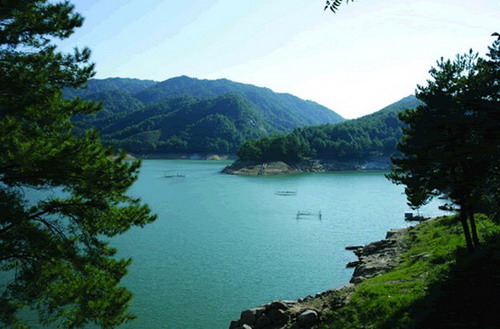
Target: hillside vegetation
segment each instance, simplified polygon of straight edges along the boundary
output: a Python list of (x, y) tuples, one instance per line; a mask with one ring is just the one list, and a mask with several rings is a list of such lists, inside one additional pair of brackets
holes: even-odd
[(345, 121), (341, 116), (325, 107), (310, 101), (305, 101), (292, 95), (275, 93), (269, 89), (225, 80), (201, 80), (183, 76), (160, 82), (145, 80), (115, 78), (100, 80), (90, 80), (86, 89), (65, 89), (65, 96), (69, 98), (78, 96), (85, 100), (103, 102), (104, 110), (91, 117), (76, 117), (75, 120), (80, 131), (90, 128), (98, 129), (104, 142), (136, 153), (182, 153), (186, 152), (213, 153), (234, 153), (247, 139), (258, 138), (289, 132), (296, 128), (315, 124), (334, 123)]
[(496, 328), (497, 323), (496, 308), (497, 291), (494, 286), (500, 278), (500, 274), (498, 265), (500, 260), (500, 246), (497, 239), (500, 229), (499, 225), (483, 215), (477, 215), (476, 219), (480, 226), (482, 247), (474, 254), (469, 254), (465, 248), (465, 241), (458, 216), (444, 217), (424, 223), (410, 229), (406, 237), (406, 242), (409, 248), (401, 257), (401, 263), (391, 271), (380, 276), (366, 280), (357, 286), (347, 305), (340, 308), (327, 310), (322, 329), (392, 328)]
[(414, 95), (406, 97), (395, 103), (390, 105), (379, 111), (363, 117), (334, 125), (330, 124), (298, 128), (291, 133), (247, 141), (238, 151), (239, 160), (266, 161), (296, 161), (311, 158), (343, 160), (348, 159), (365, 159), (372, 156), (390, 156), (396, 154), (397, 150), (396, 146), (402, 135), (402, 124), (398, 118), (398, 113), (408, 108), (415, 108), (422, 103)]

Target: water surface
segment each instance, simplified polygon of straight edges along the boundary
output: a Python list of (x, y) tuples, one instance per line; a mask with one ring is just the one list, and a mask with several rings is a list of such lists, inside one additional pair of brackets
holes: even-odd
[[(227, 162), (166, 160), (146, 160), (143, 165), (139, 179), (130, 192), (133, 196), (140, 196), (159, 216), (156, 222), (141, 229), (136, 228), (115, 239), (113, 243), (119, 250), (119, 255), (135, 259), (123, 283), (135, 294), (132, 309), (140, 318), (122, 328), (170, 328), (174, 329), (197, 328), (227, 328), (231, 319), (237, 319), (242, 310), (277, 299), (295, 299), (347, 284), (353, 270), (344, 268), (347, 262), (356, 259), (352, 252), (344, 250), (344, 246), (365, 244), (385, 237), (386, 230), (407, 226), (402, 217), (408, 209), (402, 187), (390, 183), (381, 172), (346, 172), (257, 177), (244, 177), (219, 174)], [(297, 211), (314, 213), (322, 212), (321, 220), (316, 216), (297, 220)], [(425, 215), (439, 215), (436, 202), (424, 209)], [(296, 196), (280, 196), (275, 193), (280, 190), (297, 191)], [(166, 179), (164, 175), (186, 175)]]

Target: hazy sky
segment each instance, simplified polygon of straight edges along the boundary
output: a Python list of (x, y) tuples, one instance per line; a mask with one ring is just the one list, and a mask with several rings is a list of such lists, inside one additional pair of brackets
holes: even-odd
[(359, 0), (342, 6), (337, 15), (323, 9), (325, 0), (79, 0), (74, 2), (78, 11), (87, 18), (83, 26), (62, 47), (87, 46), (93, 50), (93, 60), (97, 65), (97, 78), (126, 77), (161, 81), (179, 75), (210, 79), (224, 78), (270, 88), (278, 92), (286, 92), (323, 104), (347, 118), (354, 118), (374, 111), (414, 92), (416, 84), (425, 82), (429, 69), (439, 57), (450, 58), (471, 48), (483, 54), (494, 39), (490, 33), (500, 30), (500, 0)]

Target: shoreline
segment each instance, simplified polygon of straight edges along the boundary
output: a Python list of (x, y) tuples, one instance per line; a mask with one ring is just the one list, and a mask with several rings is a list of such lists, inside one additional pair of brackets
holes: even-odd
[(288, 161), (290, 162), (278, 161), (263, 162), (257, 161), (245, 161), (237, 160), (230, 165), (225, 167), (221, 172), (225, 174), (247, 176), (255, 176), (278, 175), (302, 173), (316, 173), (340, 171), (375, 170), (388, 170), (391, 164), (389, 157), (373, 157), (365, 160), (346, 160), (342, 161), (338, 160), (313, 159), (300, 161)]
[(266, 328), (281, 329), (290, 329), (311, 328), (322, 323), (322, 317), (325, 311), (337, 310), (348, 304), (352, 295), (356, 291), (357, 285), (367, 279), (381, 275), (391, 270), (399, 263), (401, 255), (409, 248), (406, 237), (412, 234), (413, 226), (400, 229), (393, 229), (387, 232), (385, 239), (373, 242), (363, 246), (346, 246), (345, 250), (352, 250), (357, 257), (357, 261), (347, 263), (345, 267), (355, 267), (350, 282), (341, 287), (325, 291), (312, 296), (308, 296), (291, 301), (283, 300), (275, 300), (269, 303), (242, 311), (239, 319), (230, 322), (229, 329), (262, 329)]
[(236, 160), (236, 154), (213, 153), (209, 153), (205, 154), (201, 153), (159, 153), (149, 154), (131, 153), (127, 153), (127, 159), (135, 159), (148, 160), (152, 159), (161, 160), (208, 160), (217, 161)]

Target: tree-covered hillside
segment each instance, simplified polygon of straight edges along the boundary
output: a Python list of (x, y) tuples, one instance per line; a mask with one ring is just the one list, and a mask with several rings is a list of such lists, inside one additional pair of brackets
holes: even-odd
[(119, 90), (130, 94), (134, 94), (138, 93), (147, 88), (153, 86), (159, 82), (151, 80), (146, 80), (126, 78), (109, 78), (105, 79), (92, 79), (87, 82), (84, 86), (78, 89), (64, 88), (64, 96), (68, 98), (72, 98), (78, 96), (82, 98), (86, 96), (92, 95), (100, 92), (109, 91), (114, 91)]
[(263, 137), (275, 131), (253, 108), (245, 99), (235, 93), (218, 97), (201, 99), (186, 96), (176, 98), (163, 102), (155, 103), (134, 111), (105, 116), (92, 121), (81, 122), (81, 127), (93, 126), (99, 129), (104, 140), (111, 144), (125, 149), (130, 152), (143, 153), (197, 152), (204, 153), (210, 152), (233, 153), (246, 139)]
[(157, 83), (153, 81), (132, 79), (120, 79), (90, 80), (86, 89), (74, 90), (66, 90), (65, 95), (70, 98), (78, 96), (85, 100), (102, 101), (104, 110), (91, 117), (76, 117), (75, 121), (80, 129), (97, 128), (106, 143), (123, 148), (129, 152), (142, 153), (215, 153), (235, 153), (239, 146), (250, 138), (258, 138), (288, 132), (295, 128), (316, 124), (342, 122), (343, 118), (336, 113), (316, 103), (303, 100), (288, 94), (277, 94), (268, 89), (234, 82), (227, 80), (201, 80), (183, 76)]
[(276, 160), (295, 161), (310, 157), (322, 159), (365, 159), (371, 156), (391, 156), (397, 152), (396, 145), (402, 135), (402, 124), (398, 118), (398, 113), (407, 108), (415, 108), (422, 103), (414, 96), (409, 96), (379, 111), (369, 115), (335, 125), (329, 124), (296, 129), (288, 135), (282, 135), (247, 141), (238, 151), (238, 155), (241, 160), (272, 161)]
[(326, 123), (337, 123), (345, 120), (341, 116), (325, 107), (311, 101), (306, 101), (289, 94), (276, 93), (269, 89), (241, 83), (234, 82), (226, 79), (212, 80), (203, 80), (192, 78), (185, 76), (181, 76), (164, 81), (144, 90), (135, 96), (145, 103), (150, 103), (159, 101), (174, 97), (188, 95), (202, 98), (220, 96), (229, 93), (237, 93), (241, 95), (254, 105), (256, 110), (279, 131), (289, 131), (295, 128), (312, 125)]

